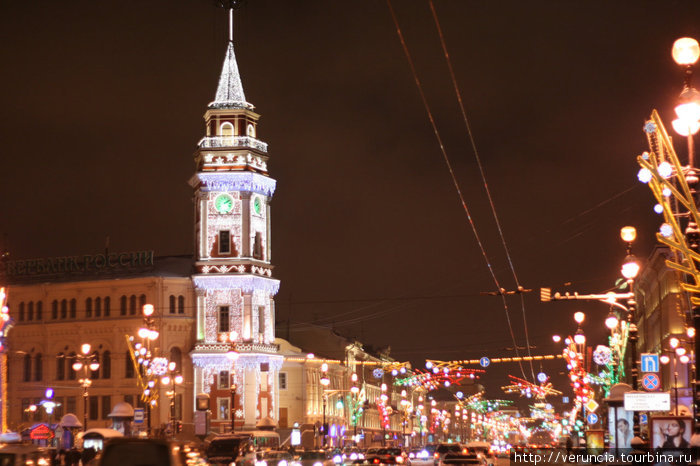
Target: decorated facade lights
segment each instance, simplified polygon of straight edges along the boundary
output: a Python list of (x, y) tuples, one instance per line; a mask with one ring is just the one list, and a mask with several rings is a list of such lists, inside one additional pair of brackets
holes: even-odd
[(87, 432), (88, 412), (88, 405), (89, 389), (92, 383), (90, 376), (90, 373), (99, 370), (100, 365), (91, 350), (91, 345), (87, 343), (81, 344), (81, 350), (80, 354), (76, 355), (72, 368), (76, 372), (83, 371), (83, 376), (78, 381), (83, 390), (83, 399), (84, 417), (83, 430)]
[(178, 432), (175, 425), (175, 407), (176, 387), (183, 383), (183, 377), (177, 369), (175, 362), (168, 362), (166, 374), (161, 377), (160, 382), (164, 387), (168, 387), (166, 394), (169, 398), (169, 424), (172, 433)]
[(228, 360), (230, 361), (231, 367), (229, 372), (230, 376), (229, 384), (230, 392), (230, 407), (231, 433), (235, 432), (235, 399), (237, 387), (235, 374), (235, 363), (238, 358), (239, 354), (236, 350), (235, 342), (238, 340), (238, 334), (234, 331), (227, 333), (222, 333), (220, 336), (220, 340), (230, 345), (229, 351), (226, 354)]
[(579, 425), (576, 421), (580, 413), (582, 416), (583, 408), (594, 396), (594, 391), (590, 384), (591, 381), (585, 365), (584, 352), (581, 351), (581, 346), (575, 342), (571, 336), (565, 339), (566, 346), (562, 352), (567, 363), (567, 368), (569, 372), (569, 378), (574, 394), (574, 406), (569, 415), (569, 422), (573, 425)]
[(6, 402), (8, 393), (7, 384), (7, 339), (9, 331), (13, 326), (14, 322), (10, 317), (9, 309), (7, 305), (7, 296), (4, 287), (0, 287), (0, 433), (7, 432), (7, 413), (8, 409)]

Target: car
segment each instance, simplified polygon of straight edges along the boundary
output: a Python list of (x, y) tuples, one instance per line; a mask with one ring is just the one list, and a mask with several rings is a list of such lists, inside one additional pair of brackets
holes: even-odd
[(106, 444), (98, 462), (98, 466), (132, 466), (149, 464), (163, 466), (186, 466), (186, 461), (181, 452), (181, 447), (175, 443), (157, 439), (131, 438), (115, 438), (109, 440)]
[(474, 453), (465, 452), (464, 449), (460, 451), (449, 451), (439, 459), (438, 466), (468, 465), (481, 466), (486, 466), (486, 459)]
[(0, 465), (17, 466), (29, 464), (40, 465), (50, 465), (50, 457), (48, 451), (33, 444), (19, 443), (2, 443), (0, 446)]
[(433, 460), (434, 466), (438, 466), (440, 462), (444, 457), (448, 453), (467, 453), (467, 450), (459, 444), (453, 443), (441, 443), (436, 446), (434, 452), (433, 456)]
[(250, 441), (250, 436), (245, 434), (228, 434), (224, 435), (218, 435), (210, 439), (206, 445), (206, 456), (208, 461), (212, 464), (223, 464), (228, 465), (233, 462), (240, 464), (247, 462), (247, 466), (254, 466), (257, 459), (252, 453), (253, 446)]
[(410, 466), (411, 462), (408, 456), (401, 448), (393, 447), (388, 447), (384, 448), (380, 448), (371, 453), (368, 452), (365, 456), (365, 463), (376, 464), (405, 465)]
[(432, 462), (432, 455), (434, 452), (434, 448), (432, 452), (425, 447), (416, 447), (418, 448), (413, 448), (409, 451), (408, 455), (410, 460), (414, 463), (427, 462)]
[(307, 450), (300, 453), (293, 463), (293, 466), (335, 466), (329, 452), (322, 450)]
[(353, 462), (357, 460), (362, 460), (365, 458), (365, 454), (357, 447), (345, 447), (342, 452), (342, 457), (343, 463), (349, 463)]

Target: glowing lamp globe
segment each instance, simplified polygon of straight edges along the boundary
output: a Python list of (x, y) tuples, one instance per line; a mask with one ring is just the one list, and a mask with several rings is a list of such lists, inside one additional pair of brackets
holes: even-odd
[(170, 383), (170, 377), (166, 376), (164, 376), (163, 378), (162, 376), (161, 383), (165, 385), (171, 384)]
[(330, 384), (330, 379), (326, 376), (322, 376), (320, 380), (321, 385), (325, 386), (329, 386)]
[(689, 338), (694, 338), (696, 334), (695, 329), (696, 328), (690, 327), (686, 330), (686, 333)]
[(553, 335), (552, 338), (552, 340), (556, 343), (560, 342), (561, 340), (561, 336), (557, 335)]
[(574, 320), (579, 324), (581, 324), (585, 319), (585, 313), (581, 312), (582, 311), (577, 311), (574, 315)]
[(574, 336), (574, 341), (575, 343), (580, 345), (585, 344), (586, 340), (586, 338), (584, 334), (582, 333), (576, 333)]
[(640, 269), (640, 265), (636, 261), (634, 256), (631, 255), (626, 258), (624, 263), (621, 269), (621, 272), (624, 277), (629, 280), (636, 278), (638, 274)]
[[(686, 119), (679, 118), (672, 121), (672, 125), (675, 132), (682, 136), (687, 137), (696, 134), (700, 129), (700, 122)], [(676, 109), (676, 112), (683, 105), (679, 105)]]
[(683, 354), (685, 355), (680, 356), (679, 361), (684, 364), (685, 364), (689, 363), (690, 359), (688, 355), (687, 354)]
[(140, 328), (137, 333), (140, 338), (144, 339), (148, 338), (149, 334), (150, 334), (150, 330), (146, 328)]
[(677, 348), (680, 342), (678, 338), (673, 337), (669, 339), (669, 344), (671, 347), (672, 348)]
[(94, 361), (90, 363), (89, 368), (93, 372), (98, 370), (100, 366), (100, 365), (98, 362)]
[(91, 345), (86, 343), (82, 345), (81, 346), (81, 351), (84, 355), (88, 355), (90, 353), (91, 349)]
[(675, 351), (678, 356), (681, 356), (686, 354), (687, 350), (683, 347), (677, 347)]
[(182, 375), (177, 375), (174, 380), (176, 384), (182, 384), (183, 380), (184, 380)]
[(328, 370), (328, 365), (327, 363), (323, 363), (321, 366), (321, 370), (324, 372), (327, 372)]
[(695, 39), (688, 37), (683, 37), (675, 41), (672, 48), (672, 57), (677, 64), (683, 66), (690, 66), (695, 64), (700, 56), (700, 47)]
[(632, 226), (626, 226), (622, 228), (621, 227), (620, 233), (621, 239), (626, 242), (634, 242), (636, 238), (636, 228)]
[(176, 368), (176, 363), (171, 361), (171, 362), (168, 363), (168, 370), (170, 371), (174, 371)]
[(668, 364), (670, 361), (670, 357), (667, 355), (661, 355), (659, 359), (660, 359), (661, 364)]
[(74, 371), (78, 371), (82, 369), (83, 365), (83, 364), (79, 362), (75, 362), (72, 366), (72, 367)]
[(356, 373), (352, 373), (351, 378), (352, 381), (355, 382), (358, 380), (358, 377)]
[(606, 319), (605, 322), (606, 327), (612, 330), (613, 329), (617, 327), (619, 323), (619, 320), (615, 314), (611, 312)]
[(151, 304), (145, 304), (143, 307), (143, 315), (147, 317), (150, 317), (154, 312), (154, 306)]

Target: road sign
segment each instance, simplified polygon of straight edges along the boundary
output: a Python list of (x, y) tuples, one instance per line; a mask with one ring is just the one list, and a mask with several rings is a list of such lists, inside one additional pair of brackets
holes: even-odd
[(482, 357), (481, 359), (480, 357), (479, 363), (481, 366), (485, 368), (489, 366), (491, 361), (490, 360), (488, 357)]
[(628, 411), (671, 411), (670, 392), (656, 392), (652, 393), (640, 392), (628, 392), (624, 394), (624, 409)]
[(134, 411), (134, 418), (133, 422), (136, 424), (143, 423), (144, 421), (144, 409), (142, 408), (135, 408)]
[(642, 353), (640, 357), (641, 365), (641, 372), (659, 372), (659, 358), (658, 354), (654, 353)]
[(594, 413), (589, 413), (587, 417), (588, 424), (590, 425), (597, 424), (599, 419), (598, 417), (599, 416)]
[(537, 379), (540, 383), (544, 383), (546, 382), (548, 378), (546, 374), (543, 372), (541, 372), (537, 374)]
[(590, 412), (592, 413), (593, 412), (599, 407), (599, 404), (593, 399), (589, 399), (589, 401), (585, 404), (585, 408)]
[(660, 386), (660, 380), (659, 375), (653, 372), (644, 374), (642, 381), (642, 385), (645, 390), (651, 392), (659, 390)]
[(639, 420), (640, 424), (647, 424), (648, 422), (648, 418), (647, 414), (643, 413), (640, 413), (639, 416)]

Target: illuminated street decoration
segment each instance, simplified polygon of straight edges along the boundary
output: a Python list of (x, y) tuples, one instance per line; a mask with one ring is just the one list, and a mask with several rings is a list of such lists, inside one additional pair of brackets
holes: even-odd
[(516, 393), (528, 398), (544, 399), (548, 396), (561, 395), (560, 391), (553, 388), (551, 382), (545, 382), (538, 385), (519, 378), (509, 374), (509, 377), (511, 384), (501, 387), (504, 392), (509, 394)]
[(570, 344), (564, 349), (563, 354), (567, 362), (567, 368), (569, 371), (569, 378), (574, 394), (574, 408), (570, 412), (570, 423), (575, 422), (577, 414), (589, 401), (593, 399), (594, 391), (591, 386), (591, 378), (585, 368), (585, 363), (583, 354), (579, 352), (576, 343), (574, 343), (573, 338), (569, 338)]
[(416, 370), (405, 377), (400, 377), (394, 380), (395, 385), (406, 386), (421, 387), (429, 391), (437, 389), (441, 387), (448, 387), (452, 385), (459, 385), (466, 379), (472, 380), (478, 378), (480, 374), (484, 372), (483, 370), (463, 368), (460, 365), (459, 368), (445, 366), (440, 368), (436, 366), (431, 366), (432, 370), (428, 371)]
[(694, 192), (688, 184), (689, 179), (697, 180), (697, 173), (690, 167), (682, 166), (679, 161), (667, 132), (656, 110), (654, 110), (644, 127), (650, 149), (650, 153), (645, 153), (637, 157), (637, 162), (642, 168), (639, 175), (640, 180), (647, 183), (662, 210), (665, 222), (661, 231), (656, 235), (658, 241), (668, 247), (677, 254), (671, 254), (666, 261), (667, 266), (688, 275), (690, 280), (680, 282), (682, 289), (690, 294), (691, 303), (695, 306), (700, 306), (700, 271), (696, 265), (700, 260), (700, 255), (692, 250), (673, 205), (682, 206), (687, 213), (689, 224), (700, 225), (700, 215), (696, 205)]

